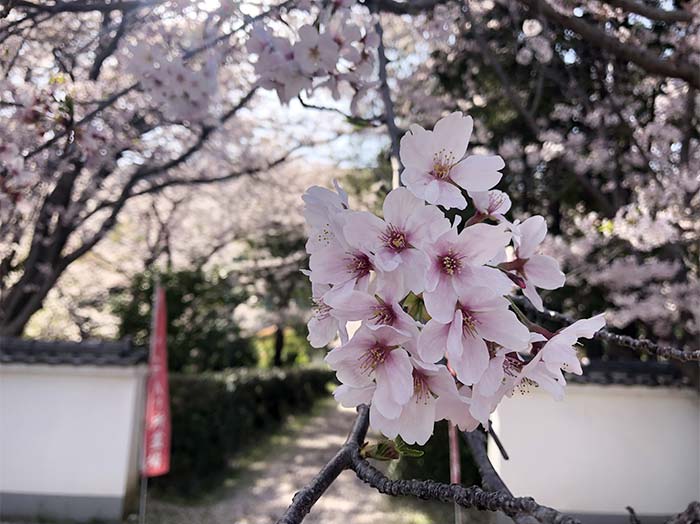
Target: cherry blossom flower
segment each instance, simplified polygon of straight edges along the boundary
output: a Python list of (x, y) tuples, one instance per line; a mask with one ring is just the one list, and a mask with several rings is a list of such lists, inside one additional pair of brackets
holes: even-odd
[(487, 191), (496, 185), (501, 177), (500, 171), (504, 166), (503, 160), (498, 156), (473, 155), (464, 158), (473, 127), (472, 117), (463, 116), (461, 112), (455, 112), (439, 120), (431, 132), (417, 125), (412, 125), (401, 140), (400, 149), (400, 158), (405, 168), (402, 174), (402, 181), (414, 195), (432, 204), (453, 208), (464, 209), (468, 204), (460, 189), (471, 191)]
[(383, 204), (384, 220), (366, 212), (356, 212), (349, 215), (343, 230), (348, 242), (351, 246), (373, 252), (378, 269), (388, 272), (398, 270), (409, 288), (416, 293), (423, 291), (425, 273), (428, 263), (428, 258), (422, 249), (433, 239), (448, 231), (450, 227), (449, 222), (436, 207), (425, 205), (405, 188), (398, 188), (388, 194)]
[(324, 73), (334, 70), (339, 54), (339, 46), (330, 34), (326, 33), (320, 34), (316, 27), (309, 25), (304, 25), (298, 31), (300, 40), (293, 46), (294, 56), (303, 72), (308, 75), (314, 75), (320, 68)]
[(535, 287), (550, 290), (563, 286), (566, 278), (557, 261), (548, 255), (535, 254), (547, 234), (547, 226), (543, 217), (538, 215), (529, 218), (522, 222), (511, 224), (515, 249), (515, 260), (498, 265), (505, 270), (514, 270), (524, 281), (523, 293), (539, 311), (543, 311), (543, 302)]
[(399, 436), (408, 444), (425, 444), (432, 434), (437, 413), (436, 409), (439, 398), (444, 397), (458, 397), (458, 393), (454, 379), (446, 367), (422, 362), (416, 359), (411, 359), (413, 366), (413, 394), (407, 403), (402, 407), (400, 415), (394, 419), (383, 416), (379, 410), (370, 411), (370, 424), (386, 436), (393, 439)]
[(487, 192), (470, 192), (469, 195), (472, 199), (478, 213), (484, 217), (489, 217), (499, 221), (504, 221), (504, 215), (510, 210), (511, 204), (511, 200), (507, 194), (499, 190), (491, 190)]
[(326, 283), (336, 286), (352, 281), (359, 289), (364, 290), (368, 289), (371, 274), (375, 268), (373, 256), (368, 252), (351, 248), (341, 240), (324, 249), (313, 253), (310, 258), (309, 265), (311, 271), (310, 280), (315, 283)]
[(436, 407), (436, 420), (442, 420), (446, 419), (458, 426), (461, 431), (473, 431), (478, 427), (479, 423), (471, 414), (469, 408), (472, 402), (470, 388), (463, 386), (458, 391), (458, 396), (447, 395), (440, 396), (437, 400)]
[(376, 387), (372, 399), (372, 404), (384, 417), (395, 419), (400, 415), (402, 407), (408, 402), (413, 393), (413, 367), (408, 353), (404, 347), (413, 343), (411, 338), (389, 327), (384, 326), (374, 330), (362, 326), (348, 342), (333, 350), (324, 359), (336, 372), (337, 377), (340, 382), (354, 388), (364, 388), (376, 381)]
[(446, 324), (434, 319), (430, 320), (421, 333), (418, 343), (419, 356), (429, 362), (437, 362), (447, 353), (448, 362), (461, 382), (468, 385), (478, 382), (489, 366), (491, 356), (487, 345), (488, 341), (516, 350), (526, 349), (529, 338), (529, 331), (509, 309), (508, 300), (494, 293), (491, 289), (483, 287), (461, 287), (457, 295), (457, 301), (451, 320)]
[[(317, 348), (324, 347), (335, 339), (340, 330), (342, 340), (347, 341), (347, 334), (345, 330), (345, 323), (340, 321), (337, 312), (334, 312), (332, 307), (326, 303), (325, 297), (331, 289), (330, 285), (318, 284), (312, 284), (313, 315), (308, 324), (308, 328), (309, 334), (307, 338), (312, 347)], [(338, 287), (333, 290), (337, 295), (348, 294), (352, 292), (352, 286), (347, 285)]]
[(356, 290), (333, 292), (327, 294), (326, 301), (333, 309), (336, 317), (346, 321), (364, 320), (366, 326), (373, 330), (381, 326), (389, 326), (406, 335), (418, 336), (418, 329), (415, 320), (407, 313), (403, 309), (399, 303), (404, 297), (397, 286), (390, 286), (373, 294)]
[(591, 338), (606, 325), (603, 313), (591, 318), (579, 320), (558, 332), (547, 341), (543, 345), (523, 368), (518, 377), (518, 382), (536, 384), (552, 395), (555, 399), (559, 400), (563, 399), (566, 382), (562, 370), (579, 375), (583, 372), (574, 346), (580, 338)]
[(478, 224), (466, 227), (459, 235), (454, 227), (438, 238), (434, 243), (426, 247), (429, 263), (426, 275), (425, 291), (423, 296), (428, 313), (439, 322), (448, 323), (453, 317), (459, 291), (462, 287), (480, 285), (490, 287), (499, 294), (506, 294), (512, 287), (511, 281), (498, 270), (483, 266), (497, 255), (509, 243), (510, 235), (504, 227), (484, 224)]
[(319, 186), (311, 186), (302, 197), (305, 204), (304, 209), (304, 215), (307, 226), (308, 239), (306, 245), (307, 252), (312, 253), (326, 247), (337, 241), (336, 237), (342, 234), (342, 220), (339, 213), (349, 208), (347, 193), (340, 186), (337, 181), (334, 181), (337, 193)]

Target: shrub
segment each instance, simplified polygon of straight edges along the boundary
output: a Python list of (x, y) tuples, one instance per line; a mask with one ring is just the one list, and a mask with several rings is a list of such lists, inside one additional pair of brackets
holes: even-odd
[(279, 424), (287, 415), (309, 409), (315, 399), (327, 394), (327, 384), (334, 379), (333, 371), (320, 368), (262, 369), (242, 368), (222, 372), (193, 375), (173, 374), (170, 379), (172, 422), (172, 444), (171, 471), (167, 475), (153, 479), (153, 487), (162, 494), (190, 497), (199, 495), (217, 485), (227, 472), (230, 459), (260, 438), (261, 434)]

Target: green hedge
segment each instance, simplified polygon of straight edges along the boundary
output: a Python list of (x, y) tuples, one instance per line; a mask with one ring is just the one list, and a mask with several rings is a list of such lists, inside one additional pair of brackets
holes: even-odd
[(289, 414), (301, 412), (310, 408), (314, 400), (328, 393), (327, 384), (335, 378), (332, 371), (320, 368), (262, 369), (238, 368), (230, 371), (194, 375), (178, 374), (171, 375), (170, 386), (172, 421), (172, 447), (171, 470), (167, 475), (153, 479), (153, 487), (162, 494), (194, 497), (216, 486), (226, 474), (230, 460), (235, 454), (254, 442), (266, 431), (277, 425)]

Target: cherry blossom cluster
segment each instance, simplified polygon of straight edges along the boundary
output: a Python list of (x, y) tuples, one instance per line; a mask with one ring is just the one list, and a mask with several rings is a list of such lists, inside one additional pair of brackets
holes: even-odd
[(335, 99), (340, 99), (340, 84), (345, 81), (359, 91), (366, 83), (366, 79), (374, 72), (375, 50), (379, 42), (378, 35), (369, 26), (363, 28), (351, 21), (349, 8), (353, 1), (341, 0), (329, 3), (321, 9), (315, 23), (302, 25), (295, 33), (294, 40), (274, 33), (272, 29), (261, 24), (256, 24), (251, 31), (247, 46), (248, 51), (257, 57), (254, 67), (262, 87), (276, 91), (281, 101), (286, 103), (304, 91), (310, 92), (319, 87), (327, 87)]
[[(389, 438), (400, 436), (408, 443), (424, 444), (432, 434), (435, 421), (447, 419), (469, 432), (487, 420), (503, 397), (537, 386), (561, 399), (566, 382), (562, 371), (582, 374), (575, 346), (579, 338), (589, 338), (604, 325), (603, 315), (579, 321), (554, 334), (528, 320), (520, 310), (512, 311), (508, 295), (518, 287), (537, 309), (543, 309), (537, 288), (554, 289), (563, 286), (565, 278), (556, 259), (537, 253), (548, 229), (542, 216), (510, 222), (505, 216), (511, 205), (507, 195), (496, 189), (504, 163), (500, 156), (465, 155), (472, 130), (473, 120), (457, 111), (437, 122), (432, 132), (414, 124), (400, 142), (403, 186), (390, 191), (383, 203), (383, 218), (368, 212), (351, 210), (347, 195), (336, 183), (336, 192), (314, 185), (304, 196), (310, 259), (308, 275), (313, 287), (314, 314), (309, 323), (309, 342), (315, 347), (323, 347), (339, 337), (341, 344), (330, 351), (325, 360), (336, 372), (341, 385), (334, 394), (343, 406), (370, 404), (370, 424)], [(467, 196), (475, 209), (467, 221), (460, 219), (468, 205)], [(461, 214), (451, 223), (444, 210), (456, 210)]]
[(217, 98), (218, 85), (217, 81), (218, 63), (213, 54), (209, 54), (201, 67), (195, 68), (184, 61), (182, 57), (169, 53), (167, 48), (159, 43), (138, 42), (129, 48), (128, 70), (139, 80), (142, 88), (150, 97), (154, 105), (162, 107), (167, 117), (180, 121), (197, 121), (205, 119), (210, 115), (211, 106)]

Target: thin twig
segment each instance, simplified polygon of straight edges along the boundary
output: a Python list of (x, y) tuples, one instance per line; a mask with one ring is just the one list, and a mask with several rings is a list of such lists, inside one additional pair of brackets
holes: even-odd
[[(605, 341), (640, 352), (649, 354), (664, 358), (680, 360), (685, 362), (690, 361), (700, 361), (700, 350), (687, 350), (658, 344), (650, 340), (642, 338), (636, 338), (625, 335), (613, 333), (606, 329), (602, 329), (594, 335), (594, 339)], [(552, 310), (546, 309), (542, 311), (538, 311), (523, 297), (513, 297), (513, 300), (521, 306), (523, 306), (535, 314), (554, 321), (568, 324), (572, 324), (576, 320), (569, 316)]]
[(630, 524), (641, 524), (641, 522), (632, 506), (626, 506), (626, 510), (628, 511), (629, 515)]
[(700, 501), (695, 501), (690, 503), (686, 509), (682, 512), (668, 520), (665, 524), (696, 524), (700, 523)]

